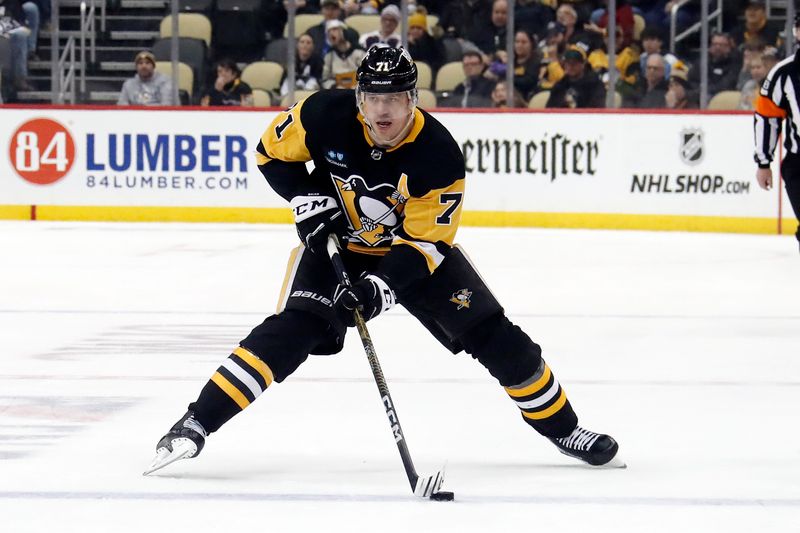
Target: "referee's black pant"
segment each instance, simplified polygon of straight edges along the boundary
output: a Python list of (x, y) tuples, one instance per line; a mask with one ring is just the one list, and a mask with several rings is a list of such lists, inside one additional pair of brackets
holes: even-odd
[(800, 241), (800, 155), (791, 153), (787, 153), (781, 164), (781, 175), (784, 181), (789, 199), (799, 224), (796, 234), (798, 241)]

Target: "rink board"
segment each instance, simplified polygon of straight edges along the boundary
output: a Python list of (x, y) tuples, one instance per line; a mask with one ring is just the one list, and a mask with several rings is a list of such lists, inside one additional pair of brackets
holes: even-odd
[[(438, 112), (433, 115), (446, 125), (462, 148), (467, 168), (467, 192), (463, 221), (464, 225), (652, 229), (762, 233), (792, 232), (791, 213), (781, 188), (765, 193), (753, 180), (752, 117), (743, 113), (675, 114), (539, 112), (491, 113)], [(109, 108), (11, 108), (0, 110), (0, 218), (46, 220), (292, 222), (291, 214), (282, 199), (269, 189), (255, 164), (254, 154), (258, 140), (278, 111), (141, 110)]]

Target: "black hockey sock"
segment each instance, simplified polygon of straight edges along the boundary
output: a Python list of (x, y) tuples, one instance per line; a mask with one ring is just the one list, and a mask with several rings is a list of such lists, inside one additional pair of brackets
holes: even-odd
[(252, 403), (274, 380), (272, 371), (264, 362), (241, 346), (236, 348), (217, 370), (202, 390), (197, 401), (190, 404), (189, 410), (194, 411), (196, 418), (209, 433), (216, 431), (225, 423)]
[(577, 425), (577, 417), (563, 389), (545, 362), (541, 360), (539, 367), (533, 376), (517, 385), (505, 387), (506, 392), (517, 405), (521, 411), (523, 420), (544, 436), (557, 438), (569, 435)]

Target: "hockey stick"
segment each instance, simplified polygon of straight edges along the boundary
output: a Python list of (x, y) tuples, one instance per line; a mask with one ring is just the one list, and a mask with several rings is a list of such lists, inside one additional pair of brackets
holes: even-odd
[[(441, 501), (451, 501), (454, 497), (453, 492), (440, 491), (444, 478), (444, 468), (433, 476), (419, 476), (412, 461), (394, 404), (392, 399), (373, 344), (360, 310), (355, 310), (354, 315), (356, 327), (358, 331), (387, 415), (411, 488), (414, 494), (420, 497)], [(327, 244), (327, 250), (340, 283), (348, 287), (352, 285), (340, 254), (340, 246), (336, 235), (330, 235)]]

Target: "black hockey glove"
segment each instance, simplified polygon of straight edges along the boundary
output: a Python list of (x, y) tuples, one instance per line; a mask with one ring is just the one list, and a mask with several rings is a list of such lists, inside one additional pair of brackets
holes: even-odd
[(394, 292), (383, 279), (377, 276), (370, 274), (349, 287), (342, 284), (337, 285), (334, 295), (334, 310), (342, 322), (350, 327), (355, 326), (353, 311), (358, 309), (361, 313), (366, 322), (394, 306), (396, 301)]
[(328, 196), (298, 196), (293, 198), (290, 205), (294, 213), (297, 232), (300, 239), (308, 249), (315, 253), (320, 252), (324, 253), (328, 236), (333, 233), (342, 238), (347, 232), (347, 226), (344, 215), (333, 198)]

